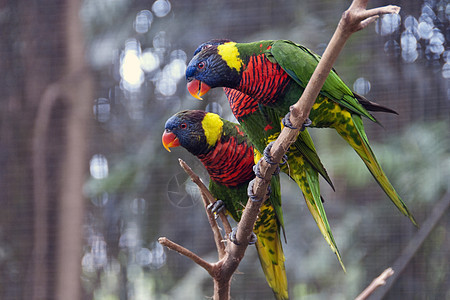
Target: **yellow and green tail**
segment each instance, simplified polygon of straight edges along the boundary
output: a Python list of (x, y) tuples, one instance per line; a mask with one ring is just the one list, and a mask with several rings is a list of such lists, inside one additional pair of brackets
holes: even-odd
[(345, 273), (346, 270), (344, 265), (342, 259), (332, 234), (323, 205), (320, 194), (320, 190), (318, 172), (312, 168), (309, 164), (303, 160), (301, 156), (288, 155), (288, 163), (282, 169), (288, 168), (288, 170), (282, 170), (285, 172), (295, 181), (302, 191), (308, 208), (319, 228), (323, 236), (337, 257)]
[(285, 259), (281, 243), (280, 234), (280, 226), (272, 206), (269, 201), (266, 201), (262, 208), (258, 219), (256, 222), (254, 229), (257, 239), (256, 246), (262, 268), (264, 272), (267, 281), (274, 293), (277, 300), (288, 299), (288, 286), (284, 263)]
[[(287, 163), (281, 166), (281, 170), (297, 183), (303, 194), (309, 210), (318, 226), (320, 231), (332, 250), (336, 255), (343, 270), (346, 272), (343, 262), (335, 241), (325, 212), (320, 194), (319, 175), (318, 171), (307, 161), (304, 158), (304, 156), (296, 146), (292, 146), (287, 153), (288, 157)], [(255, 163), (263, 156), (255, 149)], [(279, 136), (277, 134), (268, 138), (268, 143), (274, 140)]]
[(335, 127), (339, 134), (348, 142), (361, 158), (377, 182), (395, 205), (404, 215), (409, 217), (409, 218), (416, 227), (417, 224), (413, 216), (408, 209), (406, 205), (399, 196), (383, 171), (370, 147), (367, 137), (365, 133), (361, 117), (355, 114), (351, 114), (347, 111), (342, 111), (342, 116), (346, 118), (345, 122), (340, 122), (341, 125)]

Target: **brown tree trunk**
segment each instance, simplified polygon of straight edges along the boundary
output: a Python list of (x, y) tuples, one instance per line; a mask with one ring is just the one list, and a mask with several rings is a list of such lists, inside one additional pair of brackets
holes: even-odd
[(68, 111), (67, 115), (65, 152), (61, 169), (62, 181), (59, 200), (60, 206), (58, 231), (57, 274), (56, 299), (81, 299), (81, 263), (83, 236), (84, 199), (82, 191), (82, 187), (86, 177), (88, 161), (87, 154), (88, 130), (91, 117), (89, 109), (93, 100), (93, 84), (92, 77), (84, 61), (85, 53), (82, 26), (79, 16), (81, 1), (77, 0), (68, 0), (65, 12), (65, 39), (67, 59), (66, 70), (67, 78), (64, 83), (64, 97), (68, 104)]
[(32, 195), (24, 198), (33, 206), (33, 222), (27, 222), (28, 232), (33, 232), (29, 279), (30, 284), (24, 286), (24, 299), (80, 299), (81, 250), (82, 246), (82, 226), (84, 211), (84, 199), (82, 193), (82, 187), (87, 171), (88, 161), (86, 155), (88, 129), (90, 117), (89, 110), (90, 104), (93, 99), (92, 86), (92, 78), (84, 60), (84, 46), (82, 26), (79, 16), (81, 1), (77, 0), (62, 1), (50, 0), (45, 2), (23, 1), (17, 3), (16, 19), (20, 25), (17, 38), (23, 46), (15, 62), (21, 66), (22, 73), (16, 76), (17, 89), (13, 108), (22, 113), (16, 129), (18, 138), (27, 143), (26, 152), (21, 156), (25, 164), (32, 172), (25, 173), (28, 179), (23, 182), (32, 182)]

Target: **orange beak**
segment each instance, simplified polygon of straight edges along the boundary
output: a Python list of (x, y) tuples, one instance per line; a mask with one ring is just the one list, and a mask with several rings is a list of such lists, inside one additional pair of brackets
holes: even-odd
[(163, 145), (167, 151), (171, 152), (170, 149), (172, 147), (176, 147), (180, 146), (180, 144), (179, 140), (174, 133), (167, 129), (166, 129), (163, 134), (162, 137), (162, 141)]
[(210, 90), (210, 88), (207, 84), (196, 79), (195, 79), (191, 81), (187, 84), (187, 86), (188, 90), (191, 95), (197, 99), (202, 100), (204, 99), (200, 98)]

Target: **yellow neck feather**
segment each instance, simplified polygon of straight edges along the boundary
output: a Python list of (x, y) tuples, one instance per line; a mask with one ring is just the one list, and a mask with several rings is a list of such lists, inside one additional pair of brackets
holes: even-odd
[(202, 122), (202, 126), (204, 130), (206, 138), (208, 145), (213, 146), (214, 146), (221, 135), (223, 127), (223, 122), (217, 114), (211, 113), (207, 113), (204, 118)]
[(238, 71), (239, 72), (244, 63), (243, 62), (239, 57), (239, 52), (236, 46), (236, 42), (227, 42), (227, 43), (220, 45), (217, 47), (218, 51), (218, 53), (227, 64), (229, 67), (234, 69)]

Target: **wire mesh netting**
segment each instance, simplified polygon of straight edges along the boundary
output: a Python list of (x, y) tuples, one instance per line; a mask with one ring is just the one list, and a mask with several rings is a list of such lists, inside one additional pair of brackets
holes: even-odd
[[(165, 121), (181, 109), (200, 109), (218, 113), (225, 119), (235, 121), (222, 89), (213, 89), (199, 102), (186, 91), (185, 69), (198, 45), (213, 38), (226, 38), (241, 42), (269, 39), (288, 39), (302, 44), (319, 54), (323, 52), (340, 18), (351, 1), (255, 1), (199, 1), (195, 0), (115, 1), (88, 0), (82, 1), (48, 1), (41, 2), (7, 1), (0, 12), (3, 29), (0, 35), (1, 101), (0, 108), (0, 196), (2, 207), (0, 214), (0, 299), (58, 299), (58, 287), (66, 274), (75, 274), (78, 297), (85, 299), (203, 299), (213, 295), (212, 280), (205, 271), (188, 259), (164, 248), (156, 241), (163, 235), (212, 262), (218, 258), (199, 192), (178, 164), (178, 158), (184, 159), (205, 182), (210, 179), (199, 160), (180, 147), (167, 152), (160, 143)], [(370, 1), (370, 7), (392, 4), (402, 6), (401, 14), (383, 16), (375, 24), (351, 36), (334, 68), (350, 88), (371, 100), (395, 110), (398, 114), (373, 113), (382, 126), (365, 120), (366, 133), (385, 172), (421, 226), (417, 229), (395, 209), (353, 150), (332, 129), (310, 129), (318, 153), (336, 188), (332, 190), (325, 182), (321, 183), (324, 205), (347, 272), (342, 271), (336, 258), (322, 238), (297, 186), (286, 176), (282, 176), (282, 197), (287, 243), (283, 243), (290, 299), (349, 299), (355, 297), (387, 267), (394, 266), (396, 273), (388, 285), (377, 290), (372, 299), (450, 299), (450, 221), (448, 209), (450, 168), (450, 47), (450, 1)], [(273, 297), (260, 266), (255, 248), (250, 246), (232, 281), (231, 294), (233, 299), (264, 299)], [(77, 244), (69, 229), (76, 227), (82, 235), (82, 244)], [(72, 223), (77, 211), (83, 213), (82, 224)], [(63, 248), (66, 240), (74, 241), (74, 247)], [(77, 263), (70, 265), (70, 255), (75, 255)]]

